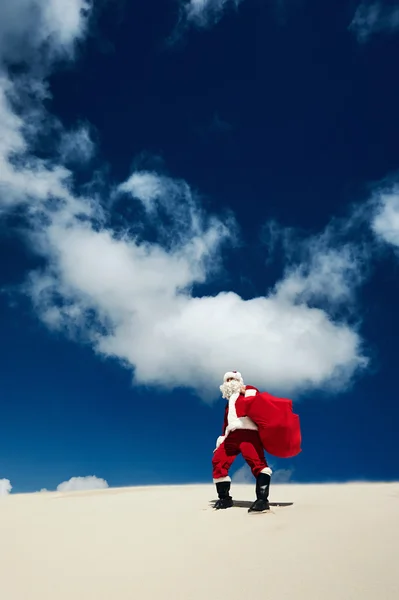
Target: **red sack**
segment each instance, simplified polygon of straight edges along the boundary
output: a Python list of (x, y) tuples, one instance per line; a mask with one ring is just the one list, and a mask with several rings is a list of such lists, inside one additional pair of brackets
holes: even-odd
[(246, 413), (248, 417), (257, 424), (262, 443), (266, 452), (274, 456), (281, 458), (289, 458), (298, 455), (301, 451), (301, 433), (299, 416), (293, 413), (292, 401), (288, 399), (278, 398), (271, 395), (266, 392), (261, 392), (246, 400)]

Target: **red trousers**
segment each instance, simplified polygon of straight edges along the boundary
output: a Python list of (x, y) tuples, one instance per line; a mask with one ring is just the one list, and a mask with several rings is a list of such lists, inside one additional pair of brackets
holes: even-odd
[(237, 456), (241, 453), (243, 457), (251, 469), (253, 475), (257, 477), (259, 473), (265, 470), (271, 473), (264, 455), (264, 451), (258, 431), (239, 429), (229, 433), (226, 438), (213, 454), (212, 464), (213, 468), (213, 478), (214, 482), (228, 478), (229, 470)]

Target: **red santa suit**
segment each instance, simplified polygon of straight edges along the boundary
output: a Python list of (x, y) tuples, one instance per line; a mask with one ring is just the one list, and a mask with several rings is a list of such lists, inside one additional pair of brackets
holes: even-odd
[(247, 416), (247, 403), (250, 398), (254, 398), (259, 392), (255, 387), (249, 385), (245, 387), (245, 394), (241, 393), (232, 394), (226, 405), (222, 435), (218, 438), (212, 461), (213, 471), (213, 482), (216, 483), (231, 480), (228, 474), (229, 470), (237, 456), (241, 453), (244, 459), (250, 467), (255, 478), (261, 473), (273, 474), (265, 458), (263, 445), (258, 431), (258, 427), (252, 419)]
[(231, 395), (226, 406), (222, 436), (218, 438), (213, 458), (213, 477), (214, 483), (231, 480), (228, 474), (230, 468), (238, 454), (242, 454), (255, 477), (260, 473), (273, 474), (264, 456), (264, 451), (280, 458), (286, 458), (295, 456), (301, 452), (301, 434), (299, 416), (293, 413), (291, 400), (283, 398), (277, 398), (266, 392), (261, 392), (253, 386), (247, 385), (244, 393), (236, 393)]

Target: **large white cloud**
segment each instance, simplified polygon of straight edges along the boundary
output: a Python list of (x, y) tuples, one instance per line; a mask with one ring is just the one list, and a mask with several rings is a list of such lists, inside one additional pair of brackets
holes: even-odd
[(11, 492), (12, 488), (12, 486), (9, 480), (7, 479), (0, 479), (0, 496), (7, 495)]
[[(33, 69), (23, 80), (12, 80), (6, 73), (6, 64), (12, 44), (0, 56), (5, 74), (0, 83), (0, 205), (6, 211), (17, 205), (24, 206), (33, 249), (44, 257), (46, 266), (29, 277), (25, 288), (40, 316), (50, 329), (57, 329), (80, 340), (89, 341), (96, 352), (116, 358), (133, 371), (136, 383), (171, 388), (183, 386), (193, 389), (204, 398), (214, 397), (223, 372), (232, 368), (241, 370), (246, 380), (267, 389), (293, 394), (306, 389), (331, 387), (337, 389), (347, 386), (354, 374), (367, 364), (357, 327), (341, 318), (340, 307), (347, 302), (362, 279), (362, 270), (355, 246), (346, 243), (336, 247), (328, 231), (305, 242), (308, 252), (289, 266), (279, 282), (261, 297), (244, 299), (218, 282), (218, 277), (223, 271), (223, 249), (235, 241), (237, 225), (231, 217), (210, 215), (203, 210), (200, 199), (187, 183), (152, 171), (134, 171), (129, 178), (109, 192), (100, 189), (83, 196), (75, 190), (71, 156), (78, 146), (81, 150), (80, 159), (90, 158), (93, 148), (87, 128), (64, 131), (60, 123), (44, 111), (42, 101), (47, 92), (42, 70), (37, 68), (45, 40), (53, 49), (44, 62), (69, 48), (70, 57), (75, 43), (83, 34), (87, 21), (82, 2), (52, 1), (37, 22), (39, 28), (31, 44)], [(45, 127), (53, 127), (58, 136), (53, 155), (45, 159), (35, 157), (35, 148)], [(136, 218), (123, 229), (114, 229), (112, 210), (119, 202), (134, 204)], [(13, 29), (9, 23), (6, 35), (17, 42), (21, 33), (19, 24)], [(206, 296), (203, 286), (210, 282), (220, 291)], [(74, 18), (59, 19), (62, 9), (73, 12)], [(32, 3), (26, 2), (24, 17), (29, 13)], [(50, 29), (60, 35), (48, 35)]]
[[(97, 352), (118, 358), (134, 369), (136, 383), (172, 388), (182, 386), (194, 388), (203, 396), (213, 394), (223, 372), (232, 368), (241, 369), (247, 381), (251, 380), (262, 386), (289, 393), (313, 387), (345, 386), (358, 368), (366, 365), (358, 333), (344, 322), (333, 322), (327, 311), (307, 304), (321, 299), (333, 308), (347, 301), (361, 277), (355, 253), (346, 245), (339, 249), (329, 250), (323, 237), (309, 243), (311, 260), (289, 268), (283, 279), (265, 296), (245, 300), (232, 291), (222, 291), (212, 296), (193, 294), (193, 286), (206, 283), (208, 276), (216, 277), (222, 247), (231, 240), (229, 224), (202, 214), (187, 184), (146, 172), (138, 172), (118, 188), (133, 195), (143, 205), (150, 224), (159, 223), (160, 243), (150, 243), (124, 233), (118, 235), (109, 227), (97, 227), (95, 221), (80, 221), (70, 210), (70, 206), (51, 215), (51, 222), (41, 229), (40, 246), (49, 266), (43, 272), (33, 272), (28, 289), (39, 313), (50, 328), (65, 330), (90, 340)], [(160, 211), (171, 218), (167, 228), (162, 226)]]

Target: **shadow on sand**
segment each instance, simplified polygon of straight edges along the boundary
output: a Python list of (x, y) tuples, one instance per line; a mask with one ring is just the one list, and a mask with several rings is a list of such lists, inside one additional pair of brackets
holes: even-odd
[[(239, 508), (243, 508), (247, 509), (252, 505), (253, 501), (247, 501), (233, 500), (233, 508), (235, 507)], [(295, 503), (291, 502), (271, 502), (269, 503), (271, 507), (286, 507), (291, 506)], [(213, 506), (217, 500), (217, 499), (210, 501), (210, 506), (214, 507)]]

